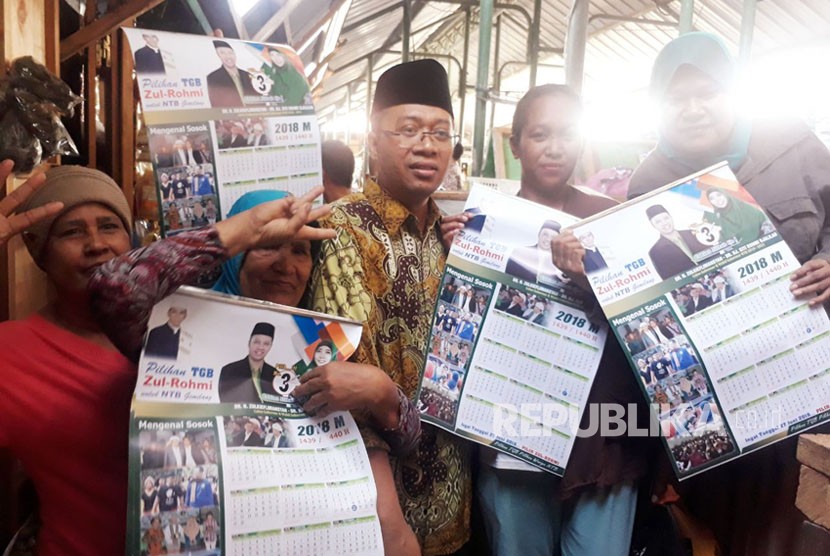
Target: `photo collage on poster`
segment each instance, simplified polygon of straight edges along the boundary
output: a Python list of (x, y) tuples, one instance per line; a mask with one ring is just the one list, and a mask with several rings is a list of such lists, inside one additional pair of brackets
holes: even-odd
[(187, 230), (216, 224), (220, 210), (217, 195), (213, 143), (208, 123), (177, 126), (157, 126), (150, 129), (150, 147), (156, 171), (159, 198), (164, 219), (164, 227), (171, 235)]
[(679, 472), (686, 472), (713, 462), (721, 457), (734, 455), (736, 444), (722, 416), (710, 381), (702, 366), (700, 358), (670, 309), (664, 308), (644, 315), (616, 328), (617, 332), (638, 370), (638, 375), (650, 403), (657, 411), (661, 432), (672, 452)]
[(491, 291), (463, 278), (447, 274), (443, 280), (433, 324), (433, 331), (429, 348), (419, 400), (419, 407), (423, 413), (450, 424), (454, 423), (469, 362), (485, 314), (490, 303)]
[(221, 549), (220, 534), (221, 512), (218, 464), (219, 460), (219, 449), (216, 435), (210, 421), (204, 421), (205, 428), (178, 428), (179, 422), (152, 421), (143, 423), (151, 430), (142, 430), (139, 434), (141, 499), (140, 530), (141, 556), (160, 554), (186, 554), (196, 556), (219, 555)]
[(163, 235), (172, 235), (211, 224), (225, 217), (235, 201), (247, 192), (265, 189), (283, 190), (298, 196), (322, 183), (319, 130), (303, 65), (298, 55), (288, 46), (128, 28), (124, 30), (132, 48), (157, 187), (160, 218)]

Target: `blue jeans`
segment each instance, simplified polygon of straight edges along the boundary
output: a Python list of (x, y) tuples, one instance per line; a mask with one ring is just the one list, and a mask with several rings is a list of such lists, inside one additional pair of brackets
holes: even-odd
[(589, 489), (574, 499), (563, 502), (558, 498), (557, 487), (560, 479), (551, 474), (524, 471), (500, 470), (482, 464), (477, 487), (489, 543), (494, 556), (627, 556), (629, 552), (637, 497), (637, 491), (633, 482), (626, 482), (603, 489)]

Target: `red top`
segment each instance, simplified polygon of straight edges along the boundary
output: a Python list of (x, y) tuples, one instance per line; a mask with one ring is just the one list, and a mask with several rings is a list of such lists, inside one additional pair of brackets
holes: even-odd
[(136, 377), (136, 367), (121, 354), (85, 340), (36, 315), (25, 320), (0, 323), (0, 446), (8, 446), (21, 461), (34, 483), (40, 499), (42, 527), (39, 534), (38, 551), (39, 556), (115, 555), (124, 553), (126, 528), (129, 408)]

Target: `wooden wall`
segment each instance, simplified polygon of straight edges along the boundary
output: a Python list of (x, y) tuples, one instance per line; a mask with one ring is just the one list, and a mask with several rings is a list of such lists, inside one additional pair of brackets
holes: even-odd
[[(58, 73), (59, 36), (58, 21), (59, 0), (0, 0), (0, 50), (5, 61), (24, 55), (30, 55), (50, 68), (53, 72)], [(14, 238), (4, 250), (0, 250), (0, 320), (23, 318), (46, 303), (47, 296), (47, 285), (45, 277), (31, 260), (20, 238)], [(4, 184), (0, 184), (0, 196), (15, 188), (24, 180), (10, 179)], [(4, 66), (0, 71), (6, 71)]]

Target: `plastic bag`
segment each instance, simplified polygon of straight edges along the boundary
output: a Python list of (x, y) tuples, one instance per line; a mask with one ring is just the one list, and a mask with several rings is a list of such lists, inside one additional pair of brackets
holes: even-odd
[(28, 56), (14, 60), (6, 77), (0, 81), (0, 160), (13, 159), (16, 174), (30, 172), (42, 159), (58, 155), (78, 155), (77, 147), (61, 121), (60, 116), (71, 116), (82, 98), (72, 92), (68, 85), (50, 73), (46, 67), (34, 61), (32, 57)]
[(41, 100), (33, 94), (27, 91), (13, 88), (11, 96), (15, 101), (15, 107), (21, 122), (33, 136), (40, 141), (42, 149), (42, 157), (47, 158), (57, 155), (68, 155), (77, 156), (78, 152), (74, 142), (60, 120), (59, 110), (53, 103)]
[(14, 167), (15, 173), (27, 173), (40, 163), (42, 152), (41, 144), (26, 128), (20, 121), (15, 110), (8, 110), (0, 122), (0, 160), (10, 159), (14, 161)]
[(36, 61), (30, 56), (16, 58), (12, 63), (9, 74), (11, 78), (11, 84), (14, 88), (26, 90), (42, 100), (51, 102), (59, 109), (62, 115), (71, 117), (74, 113), (74, 107), (81, 102), (82, 98), (74, 94), (67, 84), (55, 76), (44, 66)]
[(8, 80), (0, 79), (0, 118), (1, 120), (7, 111), (8, 111), (9, 107), (7, 99), (7, 94), (10, 87)]

